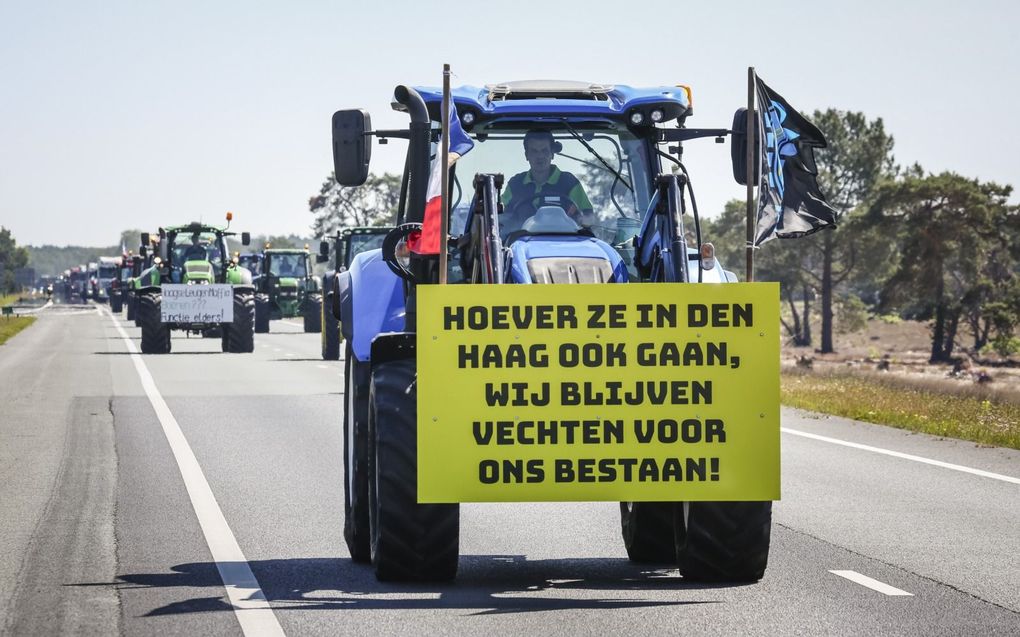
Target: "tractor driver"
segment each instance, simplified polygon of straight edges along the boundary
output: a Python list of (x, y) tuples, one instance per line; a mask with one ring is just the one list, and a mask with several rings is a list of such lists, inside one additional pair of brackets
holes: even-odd
[(191, 234), (191, 244), (186, 250), (184, 254), (184, 261), (203, 260), (207, 260), (207, 252), (205, 247), (200, 244), (200, 236), (198, 232)]
[(519, 229), (525, 220), (536, 212), (541, 206), (552, 205), (562, 207), (570, 218), (583, 227), (589, 227), (595, 223), (593, 208), (580, 182), (573, 174), (562, 171), (552, 163), (553, 155), (562, 149), (561, 143), (555, 141), (551, 132), (543, 130), (531, 130), (525, 134), (524, 143), (525, 157), (530, 166), (529, 170), (513, 176), (508, 182), (501, 196), (506, 216), (501, 222), (501, 229), (506, 233)]

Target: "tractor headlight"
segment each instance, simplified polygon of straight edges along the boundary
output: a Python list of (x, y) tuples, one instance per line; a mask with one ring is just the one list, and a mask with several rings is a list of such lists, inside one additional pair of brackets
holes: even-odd
[(634, 126), (641, 125), (644, 121), (644, 115), (639, 111), (633, 111), (630, 116), (630, 120), (631, 124), (636, 125)]
[(658, 123), (662, 121), (664, 117), (664, 113), (662, 109), (655, 109), (650, 113), (650, 118), (654, 123)]

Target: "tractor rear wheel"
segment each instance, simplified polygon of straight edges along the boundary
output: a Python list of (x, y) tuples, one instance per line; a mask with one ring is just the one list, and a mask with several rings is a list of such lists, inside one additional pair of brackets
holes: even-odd
[(321, 315), (322, 301), (322, 296), (319, 294), (310, 294), (305, 300), (302, 314), (303, 316), (303, 328), (305, 333), (317, 333), (321, 331), (322, 327)]
[(679, 572), (685, 579), (707, 582), (752, 582), (760, 580), (764, 574), (767, 564), (770, 540), (772, 501), (758, 502), (690, 502), (678, 507), (676, 523), (678, 529), (676, 550)]
[(644, 563), (676, 563), (675, 510), (682, 505), (672, 502), (621, 502), (621, 522), (623, 538), (630, 561)]
[(118, 292), (110, 294), (110, 308), (111, 312), (116, 313), (121, 313), (123, 309), (123, 302), (121, 294)]
[(368, 437), (368, 399), (371, 368), (369, 363), (357, 360), (349, 343), (346, 349), (345, 372), (345, 403), (343, 424), (345, 497), (344, 526), (344, 536), (353, 561), (367, 563), (371, 561), (369, 526), (368, 475), (367, 441)]
[(338, 360), (340, 351), (340, 342), (341, 338), (339, 326), (339, 321), (335, 318), (325, 302), (320, 304), (321, 331), (321, 352), (323, 360)]
[(262, 294), (256, 294), (254, 298), (254, 305), (255, 309), (254, 320), (254, 329), (255, 333), (268, 333), (270, 330), (270, 312), (268, 295)]
[(161, 294), (157, 292), (147, 292), (138, 296), (137, 318), (141, 326), (141, 352), (147, 354), (160, 354), (169, 353), (171, 349), (171, 336), (169, 326), (163, 323), (161, 319)]
[(135, 317), (135, 300), (134, 295), (129, 292), (125, 293), (125, 297), (124, 302), (126, 306), (126, 320), (133, 321)]
[(414, 359), (401, 359), (374, 364), (371, 377), (369, 401), (369, 442), (368, 446), (371, 555), (377, 578), (381, 581), (443, 581), (452, 579), (456, 576), (459, 547), (459, 504), (417, 504), (416, 368)]
[(251, 292), (237, 290), (234, 294), (233, 323), (223, 324), (221, 342), (223, 351), (231, 353), (249, 353), (254, 351), (255, 300)]

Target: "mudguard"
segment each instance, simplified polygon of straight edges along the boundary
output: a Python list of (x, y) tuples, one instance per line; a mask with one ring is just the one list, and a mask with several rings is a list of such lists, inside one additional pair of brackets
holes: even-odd
[(342, 336), (350, 343), (358, 360), (363, 362), (371, 360), (372, 341), (378, 334), (386, 332), (402, 332), (405, 328), (405, 307), (403, 283), (390, 269), (382, 259), (382, 251), (378, 249), (360, 253), (354, 258), (349, 269), (338, 275), (338, 289), (341, 313), (340, 319)]
[(536, 235), (523, 237), (510, 244), (511, 261), (509, 272), (510, 281), (514, 283), (527, 284), (534, 283), (527, 262), (532, 259), (597, 259), (609, 261), (613, 272), (612, 283), (626, 283), (629, 277), (626, 266), (618, 252), (608, 244), (594, 237), (566, 235)]

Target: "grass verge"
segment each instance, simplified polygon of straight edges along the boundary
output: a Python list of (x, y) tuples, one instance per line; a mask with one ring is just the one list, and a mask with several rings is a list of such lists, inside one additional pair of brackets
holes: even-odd
[(33, 323), (37, 318), (33, 316), (23, 316), (21, 317), (8, 317), (0, 318), (0, 345), (2, 345), (9, 339)]
[(0, 307), (11, 304), (16, 303), (19, 299), (21, 295), (17, 294), (10, 295), (0, 295)]
[(940, 436), (972, 441), (980, 444), (1020, 449), (1020, 403), (964, 386), (958, 392), (946, 391), (945, 387), (932, 388), (909, 380), (868, 374), (838, 373), (824, 374), (783, 370), (781, 382), (781, 400), (784, 405)]

